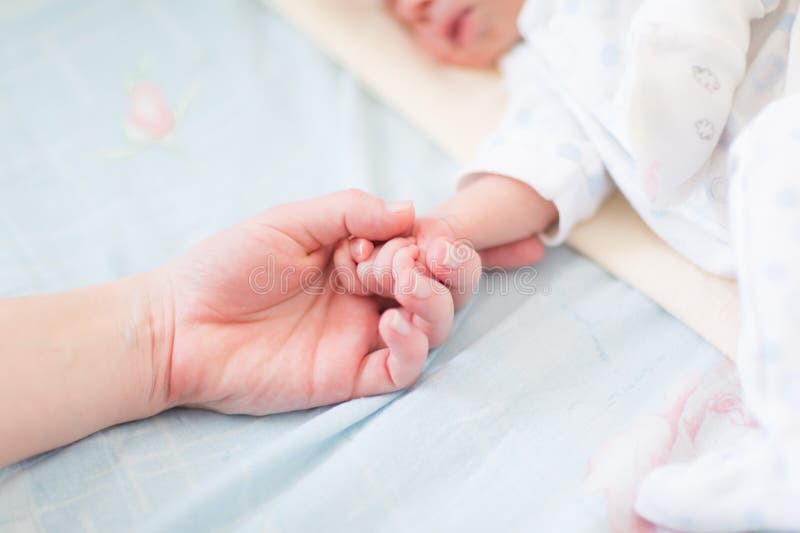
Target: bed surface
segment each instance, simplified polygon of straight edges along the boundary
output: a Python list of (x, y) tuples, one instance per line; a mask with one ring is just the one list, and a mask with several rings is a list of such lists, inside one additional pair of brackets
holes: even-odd
[[(321, 48), (360, 80), (384, 102), (396, 110), (455, 160), (469, 166), (480, 142), (493, 131), (500, 119), (507, 102), (500, 74), (490, 70), (473, 70), (444, 65), (425, 54), (406, 31), (387, 14), (380, 0), (346, 0), (335, 2), (328, 0), (264, 0), (304, 32)], [(704, 272), (672, 249), (648, 228), (622, 195), (616, 192), (608, 199), (591, 220), (578, 224), (567, 238), (567, 244), (653, 300), (731, 358), (735, 357), (739, 328), (739, 308), (737, 287), (734, 281)], [(589, 8), (590, 2), (572, 6), (576, 12)]]
[[(479, 297), (459, 315), (454, 337), (431, 356), (422, 380), (407, 392), (261, 419), (176, 409), (154, 418), (105, 430), (70, 446), (0, 470), (0, 531), (216, 530), (437, 531), (447, 530), (628, 531), (647, 527), (630, 513), (635, 487), (645, 473), (662, 461), (685, 459), (748, 426), (731, 363), (718, 351), (641, 294), (567, 248), (552, 251), (526, 285), (514, 273), (486, 276)], [(413, 198), (422, 212), (447, 195), (458, 167), (410, 125), (363, 90), (350, 74), (333, 64), (303, 36), (256, 0), (221, 2), (69, 2), (65, 0), (0, 5), (0, 297), (58, 290), (109, 280), (159, 265), (201, 238), (273, 204), (355, 186), (392, 199)], [(175, 119), (160, 126), (136, 121), (137, 105), (150, 105)]]

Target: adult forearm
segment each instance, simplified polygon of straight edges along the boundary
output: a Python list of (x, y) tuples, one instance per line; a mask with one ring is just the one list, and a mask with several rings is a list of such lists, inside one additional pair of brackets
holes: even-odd
[(72, 442), (105, 427), (155, 414), (165, 407), (166, 365), (161, 356), (169, 335), (162, 325), (167, 323), (168, 307), (162, 304), (156, 273), (123, 279), (114, 283), (57, 294), (0, 300), (0, 356), (3, 366), (0, 378), (0, 466), (52, 448)]
[(437, 208), (434, 214), (450, 221), (462, 238), (469, 240), (476, 249), (484, 249), (514, 242), (530, 237), (545, 230), (557, 220), (558, 214), (554, 203), (545, 199), (526, 183), (509, 177), (494, 175), (486, 175), (477, 179)]

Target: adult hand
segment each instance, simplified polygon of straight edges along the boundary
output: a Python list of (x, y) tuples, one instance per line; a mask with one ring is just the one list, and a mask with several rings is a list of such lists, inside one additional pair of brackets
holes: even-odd
[(164, 307), (170, 326), (164, 329), (168, 341), (160, 356), (166, 366), (163, 395), (167, 405), (194, 405), (228, 413), (264, 414), (306, 408), (403, 389), (417, 380), (429, 349), (429, 338), (413, 317), (419, 314), (446, 336), (452, 326), (453, 304), (448, 291), (430, 291), (428, 284), (416, 283), (411, 275), (413, 259), (397, 257), (393, 295), (404, 307), (383, 310), (385, 299), (346, 293), (337, 285), (331, 257), (336, 243), (351, 236), (380, 241), (411, 231), (415, 220), (412, 203), (388, 204), (361, 191), (347, 191), (312, 200), (273, 208), (202, 243), (163, 269)]
[[(434, 210), (429, 216), (418, 218), (411, 235), (411, 242), (419, 249), (417, 270), (450, 289), (456, 309), (463, 307), (477, 291), (482, 267), (495, 268), (515, 268), (535, 263), (543, 258), (545, 250), (539, 235), (558, 220), (558, 213), (554, 203), (545, 199), (526, 183), (501, 175), (484, 174), (477, 175), (454, 195)], [(358, 277), (362, 288), (372, 291), (385, 288), (380, 277), (386, 266), (391, 264), (392, 254), (401, 243), (385, 251), (388, 245), (373, 247), (372, 243), (361, 243), (348, 249), (342, 246), (335, 255), (337, 263), (341, 268), (355, 271), (358, 262)]]
[(209, 239), (161, 269), (105, 284), (66, 292), (0, 300), (0, 427), (0, 466), (76, 440), (108, 426), (154, 415), (172, 406), (189, 405), (231, 413), (266, 414), (334, 403), (358, 396), (380, 394), (408, 386), (418, 378), (428, 351), (431, 326), (444, 337), (452, 325), (453, 305), (448, 291), (429, 292), (430, 285), (415, 282), (413, 249), (397, 254), (392, 292), (396, 301), (343, 293), (335, 284), (331, 257), (336, 243), (352, 236), (381, 241), (412, 231), (415, 211), (410, 203), (388, 204), (363, 192), (347, 191), (308, 201), (273, 208)]

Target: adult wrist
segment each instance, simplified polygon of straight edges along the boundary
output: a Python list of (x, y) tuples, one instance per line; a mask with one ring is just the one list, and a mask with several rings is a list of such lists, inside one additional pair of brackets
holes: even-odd
[(142, 362), (144, 370), (141, 374), (145, 380), (140, 389), (144, 391), (142, 398), (145, 416), (151, 416), (180, 404), (171, 386), (171, 374), (175, 327), (174, 320), (174, 301), (168, 274), (165, 270), (160, 269), (134, 277), (132, 288), (136, 294), (130, 299), (142, 308), (136, 314), (139, 318), (136, 331), (138, 353), (137, 358)]

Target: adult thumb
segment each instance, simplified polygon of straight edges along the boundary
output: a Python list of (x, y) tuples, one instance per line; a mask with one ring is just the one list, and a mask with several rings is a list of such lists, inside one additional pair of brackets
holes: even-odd
[(268, 210), (265, 214), (269, 225), (284, 232), (311, 252), (322, 247), (331, 245), (342, 239), (352, 236), (373, 240), (384, 241), (407, 233), (412, 230), (415, 218), (414, 204), (410, 201), (398, 202), (386, 202), (363, 191), (352, 189), (337, 192), (309, 200), (287, 204)]

